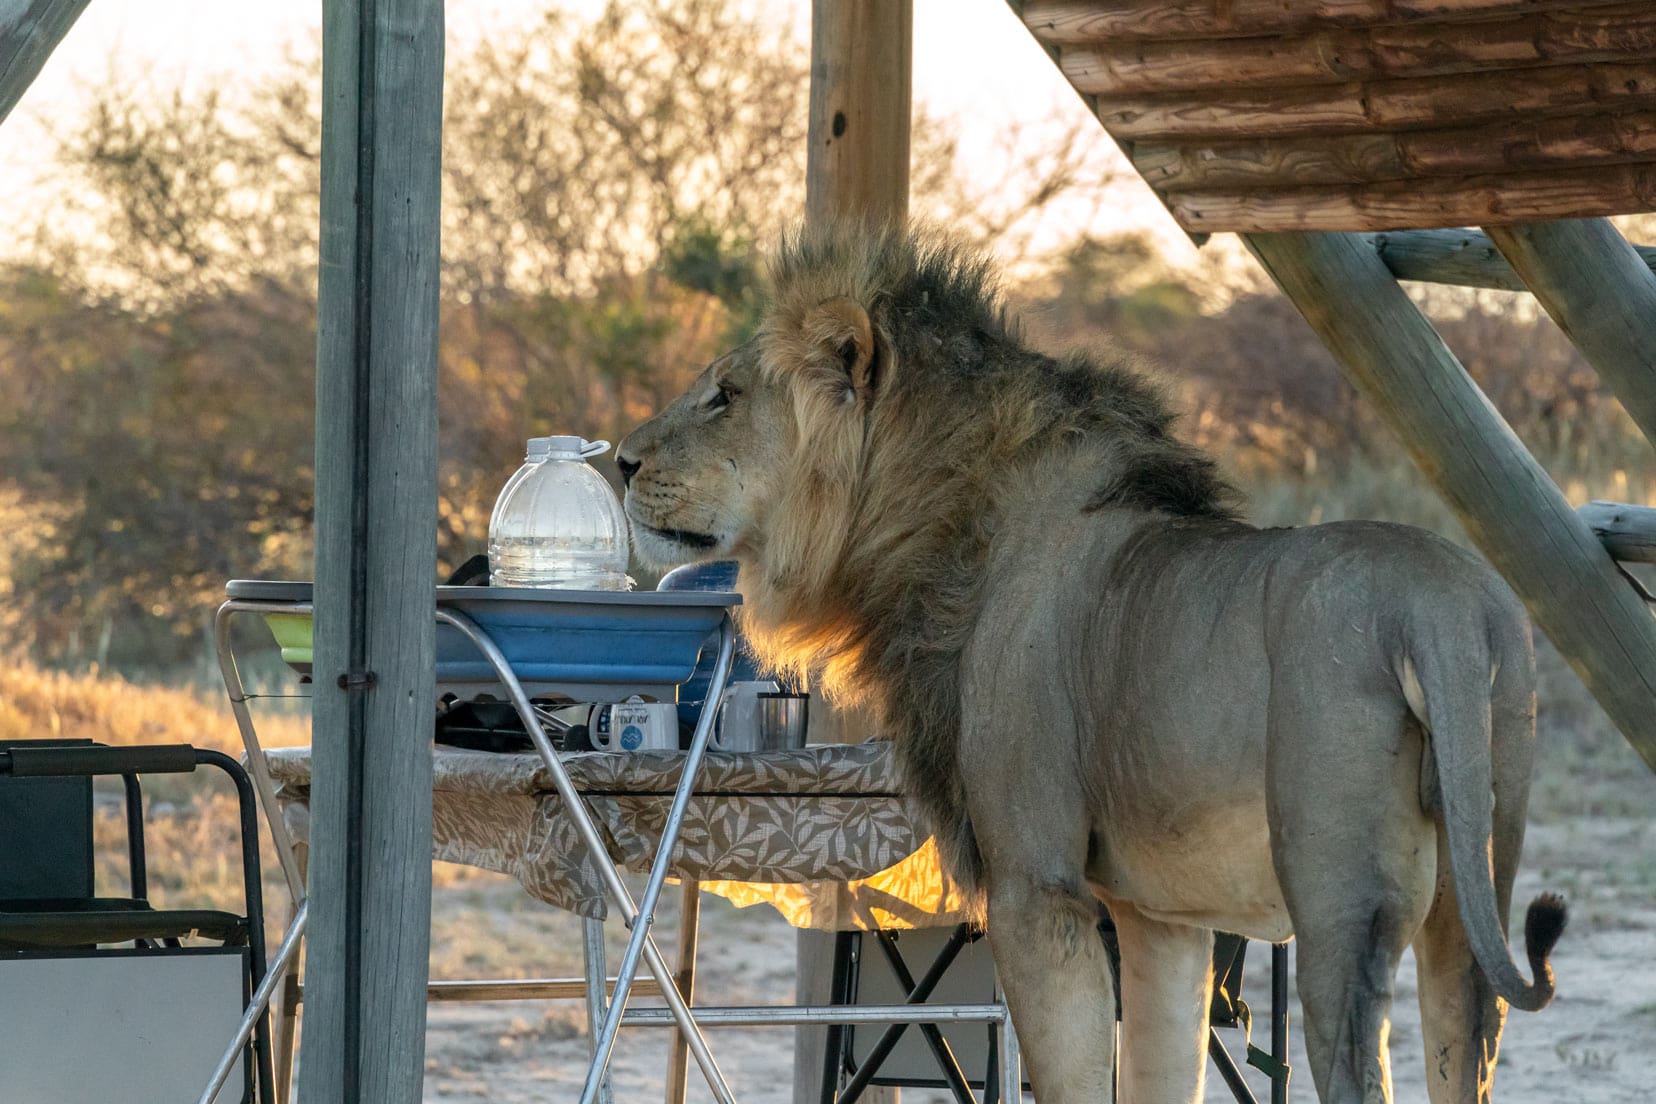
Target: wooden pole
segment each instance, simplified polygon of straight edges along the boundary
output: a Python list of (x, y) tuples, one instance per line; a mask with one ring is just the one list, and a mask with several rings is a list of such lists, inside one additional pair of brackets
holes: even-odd
[(1577, 508), (1577, 513), (1600, 540), (1613, 558), (1624, 563), (1656, 563), (1656, 508), (1604, 501), (1594, 501)]
[(1479, 230), (1419, 230), (1383, 232), (1364, 235), (1397, 279), (1494, 290), (1525, 291), (1524, 284), (1487, 236)]
[(300, 1096), (304, 1104), (416, 1104), (422, 1096), (431, 886), (431, 727), (434, 690), (439, 200), (444, 21), (442, 0), (328, 0), (324, 15), (322, 186), (316, 441), (316, 572), (313, 829), (308, 885), (312, 906)]
[[(682, 882), (675, 981), (679, 991), (687, 1004), (693, 1004), (700, 915), (700, 882), (687, 879)], [(665, 1104), (684, 1104), (687, 1095), (689, 1057), (688, 1042), (680, 1031), (675, 1028), (669, 1050), (665, 1098)]]
[[(1521, 292), (1529, 289), (1487, 234), (1473, 229), (1381, 231), (1365, 235), (1397, 279), (1467, 287)], [(1631, 249), (1646, 269), (1656, 272), (1656, 247), (1632, 245)]]
[(4, 121), (39, 72), (54, 49), (87, 6), (90, 0), (0, 0), (0, 122)]
[(812, 7), (811, 87), (809, 100), (806, 216), (808, 222), (847, 217), (900, 222), (906, 217), (909, 187), (912, 44), (912, 0), (814, 0)]
[(1646, 262), (1606, 219), (1574, 219), (1561, 221), (1488, 227), (1488, 235), (1543, 307), (1588, 359), (1651, 443), (1656, 444), (1656, 278)]
[[(906, 219), (909, 199), (912, 44), (912, 0), (813, 0), (805, 221), (811, 226), (844, 219), (859, 219), (878, 224), (901, 225)], [(829, 998), (835, 932), (800, 931), (796, 951), (796, 998), (803, 1003), (826, 1003)], [(828, 1029), (819, 1027), (796, 1027), (794, 1070), (794, 1104), (815, 1104), (820, 1098)], [(813, 710), (812, 742), (857, 742), (871, 735), (866, 716), (823, 708)], [(863, 1095), (870, 1104), (896, 1104), (898, 1090), (876, 1087)]]
[(1646, 762), (1656, 769), (1656, 623), (1597, 539), (1484, 396), (1363, 237), (1350, 234), (1281, 233), (1250, 235), (1243, 239), (1329, 347), (1354, 383), (1368, 396), (1463, 523), (1473, 540), (1523, 599), (1535, 619)]

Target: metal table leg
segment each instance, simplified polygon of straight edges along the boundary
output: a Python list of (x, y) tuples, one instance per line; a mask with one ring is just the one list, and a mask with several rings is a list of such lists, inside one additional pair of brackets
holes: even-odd
[[(608, 890), (619, 912), (632, 930), (580, 1103), (594, 1104), (641, 955), (660, 984), (670, 1014), (684, 1036), (719, 1104), (736, 1103), (685, 1001), (672, 982), (671, 972), (650, 934), (650, 926), (696, 776), (711, 735), (714, 709), (703, 709), (664, 828), (662, 842), (648, 879), (641, 904), (635, 904), (580, 796), (539, 721), (525, 691), (499, 648), (469, 617), (439, 607), (436, 618), (460, 631), (488, 660), (516, 708)], [(734, 650), (734, 626), (728, 614), (721, 625), (719, 658), (708, 691), (708, 701), (716, 701), (723, 692)]]
[(1000, 1073), (1002, 1081), (999, 1095), (1003, 1104), (1020, 1104), (1023, 1095), (1021, 1051), (1009, 1009), (1004, 1006), (1005, 999), (1002, 995), (1004, 1013), (1000, 1030)]
[[(297, 963), (307, 916), (304, 859), (284, 820), (248, 704), (249, 700), (231, 646), (229, 630), (235, 616), (242, 613), (312, 613), (310, 603), (260, 603), (232, 600), (224, 602), (215, 613), (214, 636), (217, 660), (242, 743), (249, 774), (278, 858), (289, 897), (289, 930), (276, 959), (271, 965), (248, 1011), (249, 1017), (269, 1006), (275, 1029), (272, 1088), (277, 1104), (287, 1103), (293, 1067), (294, 1042), (299, 994)], [(226, 1057), (241, 1044), (237, 1042), (226, 1053)]]
[[(607, 972), (605, 946), (604, 921), (592, 918), (583, 918), (583, 941), (588, 1013), (589, 1041), (594, 1056), (604, 1015), (607, 1010)], [(601, 1084), (598, 1097), (600, 1104), (613, 1104), (613, 1096), (607, 1073)]]
[(214, 634), (217, 659), (247, 759), (247, 765), (277, 853), (291, 900), (296, 907), (305, 895), (304, 877), (291, 836), (283, 822), (275, 791), (247, 704), (248, 700), (230, 644), (229, 627), (236, 614), (245, 612), (310, 614), (313, 608), (309, 603), (281, 604), (230, 600), (222, 604), (215, 614)]
[[(662, 837), (617, 974), (615, 991), (598, 1042), (598, 1051), (581, 1097), (581, 1104), (594, 1104), (598, 1085), (618, 1031), (645, 942), (650, 939), (650, 929), (701, 762), (711, 738), (715, 709), (703, 708), (662, 833)], [(716, 702), (721, 698), (733, 654), (734, 629), (728, 614), (721, 627), (720, 657), (708, 690), (707, 702)], [(705, 1051), (706, 1045), (686, 1007), (685, 1022), (679, 1024), (693, 1051), (700, 1045)], [(672, 985), (671, 975), (657, 974), (664, 991), (683, 999)], [(709, 1053), (702, 1069), (706, 1072), (713, 1061)], [(605, 855), (600, 861), (610, 866)]]
[(272, 999), (274, 992), (292, 965), (299, 948), (308, 919), (308, 903), (301, 903), (281, 946), (252, 997), (232, 1042), (221, 1058), (206, 1089), (200, 1098), (199, 1104), (212, 1104), (234, 1067), (239, 1063), (242, 1051), (252, 1036)]
[(1257, 1098), (1248, 1085), (1240, 1069), (1218, 1036), (1217, 1029), (1210, 1026), (1208, 1037), (1208, 1052), (1222, 1079), (1238, 1104), (1258, 1104)]

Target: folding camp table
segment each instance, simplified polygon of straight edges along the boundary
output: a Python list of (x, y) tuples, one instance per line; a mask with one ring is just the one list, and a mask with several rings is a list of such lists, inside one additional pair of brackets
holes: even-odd
[[(649, 932), (709, 742), (715, 710), (705, 707), (698, 717), (641, 897), (635, 901), (607, 850), (603, 835), (564, 763), (546, 735), (530, 692), (562, 691), (581, 700), (616, 700), (640, 688), (601, 675), (551, 677), (508, 658), (495, 636), (455, 599), (486, 601), (487, 588), (439, 588), (439, 680), (451, 685), (458, 670), (473, 689), (504, 689), (524, 725), (544, 769), (600, 878), (609, 900), (631, 931), (607, 999), (601, 921), (585, 924), (586, 996), (592, 1027), (592, 1056), (582, 1093), (582, 1104), (608, 1099), (605, 1070), (620, 1026), (675, 1026), (721, 1104), (735, 1104), (701, 1031), (702, 1026), (789, 1026), (846, 1023), (986, 1023), (998, 1029), (1001, 1041), (1002, 1099), (1016, 1099), (1022, 1085), (1015, 1036), (1003, 1001), (964, 1005), (812, 1006), (759, 1006), (692, 1009)], [(264, 616), (286, 649), (297, 646), (282, 635), (313, 612), (305, 584), (232, 583), (216, 623), (219, 659), (253, 775), (297, 910), (253, 1004), (257, 1012), (270, 1003), (281, 976), (291, 967), (307, 917), (302, 870), (248, 706), (250, 700), (237, 669), (228, 627), (239, 613)], [(734, 629), (729, 613), (739, 596), (680, 593), (624, 596), (661, 609), (687, 605), (716, 612), (717, 660), (705, 701), (718, 702), (734, 655)], [(648, 964), (666, 1009), (627, 1009), (641, 960)], [(456, 665), (456, 646), (470, 652), (471, 666)], [(448, 631), (449, 678), (445, 679), (444, 627)], [(622, 596), (586, 596), (619, 603)], [(256, 1017), (251, 1011), (244, 1032)]]

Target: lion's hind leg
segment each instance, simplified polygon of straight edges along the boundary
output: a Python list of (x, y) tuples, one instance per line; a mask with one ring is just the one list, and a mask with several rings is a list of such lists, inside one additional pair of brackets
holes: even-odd
[(1507, 1008), (1492, 990), (1469, 945), (1455, 899), (1446, 850), (1440, 846), (1439, 890), (1415, 945), (1428, 1094), (1431, 1104), (1488, 1104), (1500, 1036)]
[(1311, 1073), (1322, 1104), (1390, 1104), (1392, 1097), (1388, 1045), (1390, 1014), (1399, 959), (1423, 923), (1432, 896), (1436, 869), (1435, 831), (1418, 802), (1421, 739), (1405, 722), (1400, 703), (1379, 702), (1357, 691), (1343, 697), (1338, 717), (1316, 708), (1318, 679), (1300, 678), (1274, 688), (1268, 798), (1274, 866), (1288, 907), (1296, 942), (1297, 986), (1304, 1013), (1304, 1038)]

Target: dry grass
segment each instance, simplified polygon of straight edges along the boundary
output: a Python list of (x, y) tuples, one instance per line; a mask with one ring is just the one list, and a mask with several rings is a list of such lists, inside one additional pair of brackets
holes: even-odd
[[(186, 743), (238, 755), (241, 746), (234, 719), (223, 694), (134, 684), (116, 675), (105, 675), (95, 671), (76, 674), (41, 669), (21, 660), (8, 663), (0, 682), (0, 740), (39, 738), (88, 739), (112, 745)], [(309, 716), (291, 712), (259, 719), (260, 741), (267, 746), (288, 746), (309, 742)]]

